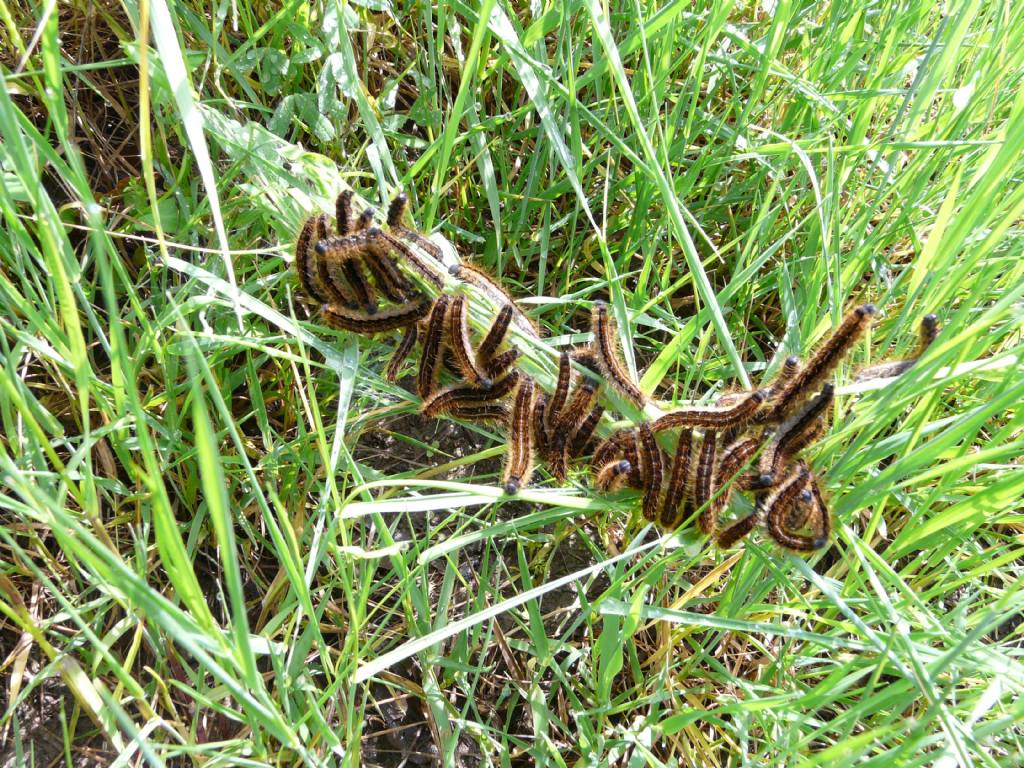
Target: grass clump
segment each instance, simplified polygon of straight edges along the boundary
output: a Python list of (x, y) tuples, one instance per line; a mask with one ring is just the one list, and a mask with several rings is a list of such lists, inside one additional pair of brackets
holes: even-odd
[[(1011, 765), (1022, 750), (1021, 584), (1022, 294), (1024, 7), (967, 3), (941, 9), (909, 2), (867, 8), (809, 3), (536, 4), (359, 4), (157, 3), (0, 5), (0, 354), (0, 765), (355, 765), (442, 764)], [(723, 553), (687, 528), (670, 537), (640, 525), (635, 495), (599, 496), (578, 471), (562, 486), (541, 478), (513, 504), (497, 490), (502, 445), (490, 430), (419, 418), (410, 394), (380, 377), (393, 340), (358, 338), (323, 328), (300, 299), (289, 266), (298, 224), (346, 185), (379, 207), (399, 188), (410, 194), (414, 221), (502, 280), (545, 331), (545, 355), (580, 340), (592, 299), (608, 299), (644, 391), (662, 399), (694, 399), (758, 382), (823, 337), (853, 302), (875, 302), (881, 315), (855, 364), (911, 355), (920, 317), (934, 311), (944, 329), (925, 357), (892, 385), (853, 384), (849, 365), (840, 370), (835, 424), (810, 458), (826, 479), (837, 530), (831, 547), (807, 560), (781, 552), (761, 536)]]

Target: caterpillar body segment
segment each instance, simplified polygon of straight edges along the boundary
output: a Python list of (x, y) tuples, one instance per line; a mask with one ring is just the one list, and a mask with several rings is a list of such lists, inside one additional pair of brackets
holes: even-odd
[(636, 434), (634, 429), (622, 429), (617, 431), (603, 441), (594, 452), (593, 461), (594, 465), (600, 467), (606, 464), (618, 455), (626, 454), (631, 450), (634, 455), (636, 451)]
[(432, 285), (435, 289), (440, 290), (444, 288), (444, 279), (435, 266), (431, 266), (427, 262), (400, 239), (375, 227), (372, 227), (366, 231), (366, 236), (389, 246), (401, 256), (404, 262), (426, 282)]
[(352, 207), (351, 204), (353, 193), (351, 190), (344, 190), (337, 196), (335, 205), (336, 215), (336, 231), (339, 236), (344, 236), (348, 234), (352, 231), (351, 211)]
[(653, 427), (656, 432), (681, 427), (700, 427), (708, 429), (723, 430), (740, 427), (751, 420), (767, 397), (767, 390), (757, 390), (742, 397), (733, 405), (722, 407), (700, 408), (687, 408), (672, 412), (656, 420)]
[(509, 406), (502, 402), (490, 402), (479, 404), (456, 403), (452, 405), (447, 413), (454, 418), (470, 421), (492, 421), (507, 427), (511, 412)]
[(547, 424), (549, 433), (554, 419), (562, 410), (568, 396), (572, 372), (569, 353), (562, 351), (559, 360), (559, 370), (554, 393), (550, 399), (547, 414)]
[(367, 230), (372, 226), (376, 213), (372, 207), (366, 207), (360, 214), (356, 221), (354, 228), (354, 232), (361, 232)]
[(548, 406), (548, 396), (542, 392), (537, 394), (534, 404), (532, 416), (532, 426), (534, 433), (534, 439), (537, 452), (542, 456), (546, 458), (550, 452), (550, 438), (547, 427), (547, 421), (546, 417)]
[(640, 482), (644, 493), (643, 498), (642, 511), (644, 518), (650, 521), (656, 521), (663, 483), (663, 453), (648, 422), (644, 422), (637, 428), (637, 449), (639, 462)]
[(792, 416), (777, 429), (775, 437), (762, 456), (761, 473), (765, 475), (777, 476), (783, 463), (787, 462), (803, 450), (806, 446), (820, 438), (825, 430), (825, 422), (834, 398), (834, 386), (826, 383), (820, 393), (813, 398), (799, 411)]
[(305, 293), (311, 298), (322, 304), (330, 303), (331, 299), (322, 290), (314, 273), (316, 265), (311, 262), (310, 251), (315, 241), (317, 222), (316, 217), (310, 217), (305, 221), (297, 239), (294, 260), (296, 272), (298, 276), (300, 285)]
[(492, 379), (496, 379), (510, 370), (520, 356), (519, 350), (513, 347), (500, 353), (484, 364), (484, 371), (487, 377)]
[(583, 456), (601, 420), (605, 411), (603, 407), (596, 405), (592, 409), (576, 430), (568, 446), (568, 453), (571, 458)]
[(717, 467), (717, 432), (709, 431), (704, 434), (697, 460), (695, 482), (694, 506), (702, 509), (697, 520), (701, 531), (706, 534), (713, 534), (717, 527), (718, 508), (713, 501), (713, 497), (715, 490), (714, 480)]
[[(747, 479), (753, 477), (752, 473), (741, 474), (741, 470), (752, 460), (761, 446), (760, 440), (754, 437), (746, 437), (733, 442), (725, 448), (717, 459), (711, 461), (712, 484), (700, 490), (702, 495), (711, 494), (704, 502), (708, 505), (702, 512), (700, 523), (702, 530), (710, 534), (717, 528), (719, 515), (727, 506), (734, 490), (747, 490)], [(698, 487), (706, 483), (704, 472), (705, 467), (698, 465)], [(715, 440), (715, 433), (705, 436), (705, 443), (710, 439)], [(701, 460), (708, 461), (704, 454), (702, 445)]]
[(324, 305), (320, 312), (328, 324), (334, 327), (362, 334), (369, 334), (389, 331), (408, 326), (416, 322), (426, 314), (430, 306), (427, 300), (423, 299), (412, 303), (369, 314), (338, 305)]
[(603, 491), (608, 491), (613, 490), (622, 485), (631, 473), (633, 468), (629, 461), (624, 459), (610, 461), (600, 468), (596, 474), (595, 483), (595, 487)]
[(387, 212), (387, 221), (389, 229), (396, 235), (414, 244), (439, 262), (443, 262), (443, 253), (439, 247), (422, 234), (404, 226), (403, 220), (408, 207), (408, 197), (403, 193), (399, 193), (393, 197)]
[(511, 393), (520, 379), (520, 374), (515, 372), (504, 378), (488, 389), (470, 386), (456, 385), (443, 389), (423, 403), (422, 411), (425, 416), (432, 418), (447, 412), (453, 407), (470, 404), (480, 404), (490, 402), (497, 402)]
[(691, 429), (682, 429), (679, 434), (659, 519), (660, 524), (667, 529), (674, 529), (687, 516), (691, 501), (689, 491), (692, 486), (690, 479), (691, 454), (694, 436)]
[(584, 345), (571, 350), (570, 354), (573, 360), (594, 374), (599, 375), (603, 375), (599, 359), (597, 353), (592, 345)]
[(376, 306), (371, 300), (368, 289), (360, 293), (360, 289), (367, 289), (362, 274), (356, 273), (355, 277), (350, 276), (347, 261), (324, 258), (319, 252), (319, 246), (329, 235), (328, 216), (320, 215), (314, 219), (314, 235), (310, 245), (312, 252), (307, 249), (307, 259), (315, 262), (316, 281), (322, 291), (328, 298), (328, 303), (351, 309), (361, 309), (369, 313), (375, 312)]
[(937, 337), (939, 330), (937, 317), (933, 314), (927, 314), (922, 320), (919, 327), (919, 340), (918, 347), (913, 357), (896, 361), (882, 363), (864, 368), (856, 373), (854, 380), (860, 382), (880, 378), (895, 378), (906, 372), (915, 365)]
[(756, 510), (734, 522), (718, 533), (717, 543), (720, 548), (727, 549), (731, 547), (738, 541), (750, 533), (760, 523), (761, 512)]
[(415, 292), (413, 285), (401, 272), (396, 261), (386, 249), (374, 247), (369, 249), (362, 261), (373, 276), (377, 286), (389, 300), (395, 303), (401, 303), (409, 299)]
[(448, 308), (448, 337), (456, 366), (465, 380), (488, 389), (491, 385), (491, 380), (484, 371), (478, 360), (470, 339), (466, 313), (466, 296), (458, 295), (452, 299)]
[(810, 474), (804, 469), (799, 468), (788, 477), (770, 498), (765, 507), (768, 532), (777, 543), (784, 547), (798, 551), (812, 551), (822, 546), (819, 537), (808, 537), (793, 532), (787, 525), (787, 521), (792, 512), (793, 506), (798, 503), (811, 504), (815, 500), (809, 485)]
[(507, 494), (514, 495), (529, 483), (533, 471), (534, 453), (532, 424), (534, 397), (534, 380), (525, 376), (520, 379), (510, 417), (508, 453), (503, 478), (503, 488)]
[(419, 336), (418, 327), (418, 323), (412, 323), (407, 328), (398, 346), (390, 359), (385, 376), (386, 380), (392, 383), (398, 380), (398, 375), (404, 362), (408, 357), (415, 346)]
[(569, 436), (573, 435), (595, 407), (598, 389), (597, 383), (590, 379), (586, 379), (577, 385), (560, 413), (554, 418), (553, 429)]
[[(366, 313), (371, 315), (376, 313), (378, 306), (372, 289), (361, 271), (357, 262), (349, 259), (341, 260), (338, 266), (354, 296), (355, 303), (362, 307)], [(320, 263), (325, 266), (328, 261), (324, 260)]]
[(839, 364), (856, 342), (868, 329), (877, 310), (872, 304), (864, 304), (849, 312), (835, 330), (794, 374), (774, 393), (769, 407), (765, 409), (764, 420), (771, 422), (781, 422), (795, 411), (808, 398), (815, 394), (818, 388)]
[(646, 397), (631, 378), (620, 357), (617, 333), (606, 304), (600, 300), (593, 304), (591, 324), (595, 339), (594, 346), (598, 363), (605, 378), (622, 396), (640, 408), (646, 403)]
[(511, 304), (507, 303), (502, 306), (479, 347), (477, 353), (481, 361), (486, 364), (495, 358), (501, 345), (505, 339), (512, 319), (514, 310)]
[(533, 322), (521, 311), (510, 294), (493, 278), (483, 270), (473, 265), (463, 263), (450, 266), (449, 273), (454, 277), (475, 287), (482, 292), (495, 307), (510, 306), (512, 313), (509, 323), (515, 325), (517, 329), (537, 340), (541, 339), (540, 334)]
[(424, 400), (428, 400), (437, 388), (445, 350), (445, 321), (449, 304), (451, 300), (447, 295), (443, 295), (434, 302), (427, 320), (417, 384), (420, 397)]

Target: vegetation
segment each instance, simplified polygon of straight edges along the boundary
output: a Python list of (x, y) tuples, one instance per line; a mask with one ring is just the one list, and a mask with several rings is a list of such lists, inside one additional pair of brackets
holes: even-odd
[[(1024, 752), (1022, 529), (1024, 210), (1024, 5), (1017, 3), (661, 2), (422, 3), (350, 2), (0, 2), (0, 421), (0, 765), (862, 765), (1015, 766)], [(855, 302), (875, 302), (880, 317), (854, 364), (910, 355), (920, 317), (934, 311), (943, 329), (927, 355), (899, 380), (852, 384), (852, 365), (838, 371), (835, 423), (811, 456), (828, 489), (836, 527), (830, 547), (807, 558), (782, 551), (761, 533), (724, 552), (688, 527), (666, 534), (643, 523), (637, 493), (596, 494), (581, 469), (560, 486), (544, 472), (514, 501), (497, 489), (503, 443), (492, 430), (419, 417), (416, 397), (381, 377), (395, 337), (362, 338), (324, 328), (298, 290), (289, 264), (297, 230), (347, 185), (379, 208), (398, 189), (409, 193), (414, 224), (499, 277), (542, 327), (549, 352), (584, 339), (592, 299), (611, 299), (645, 391), (663, 400), (700, 400), (763, 380), (790, 354), (807, 352)]]

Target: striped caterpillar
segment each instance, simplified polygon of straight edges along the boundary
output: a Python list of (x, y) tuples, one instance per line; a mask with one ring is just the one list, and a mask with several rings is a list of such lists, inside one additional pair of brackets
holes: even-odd
[[(500, 484), (510, 496), (529, 485), (539, 458), (558, 481), (567, 479), (570, 462), (586, 455), (603, 420), (602, 389), (605, 384), (635, 406), (644, 407), (649, 401), (620, 358), (620, 338), (605, 302), (595, 301), (590, 314), (594, 343), (561, 352), (554, 389), (549, 393), (517, 366), (523, 352), (510, 343), (510, 329), (539, 340), (538, 328), (500, 284), (482, 269), (462, 264), (445, 267), (439, 246), (403, 223), (408, 200), (400, 194), (389, 204), (386, 230), (375, 226), (373, 209), (367, 209), (353, 221), (350, 191), (337, 197), (334, 233), (327, 215), (312, 216), (303, 224), (296, 243), (295, 266), (303, 293), (319, 304), (322, 318), (333, 327), (363, 335), (399, 331), (403, 336), (386, 369), (387, 380), (396, 381), (408, 357), (419, 350), (416, 384), (423, 415), (494, 423), (506, 432), (508, 448)], [(805, 361), (790, 356), (776, 379), (762, 389), (723, 396), (712, 406), (680, 408), (611, 434), (597, 445), (590, 462), (595, 487), (602, 492), (626, 486), (641, 490), (643, 518), (671, 530), (695, 516), (699, 529), (727, 549), (759, 526), (781, 547), (809, 552), (827, 545), (832, 521), (815, 474), (799, 455), (825, 433), (835, 391), (828, 378), (868, 329), (877, 310), (871, 303), (855, 307)], [(446, 283), (452, 279), (482, 294), (497, 310), (485, 332), (477, 337), (468, 316), (469, 303), (465, 292), (445, 293)], [(863, 369), (860, 378), (900, 375), (911, 367), (939, 333), (934, 315), (924, 317), (918, 354), (913, 358)], [(753, 495), (753, 511), (723, 527), (719, 520), (737, 491)]]

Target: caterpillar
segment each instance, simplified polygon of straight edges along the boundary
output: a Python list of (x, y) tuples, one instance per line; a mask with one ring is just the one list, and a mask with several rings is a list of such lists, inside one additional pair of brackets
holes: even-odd
[[(353, 223), (352, 194), (344, 191), (335, 203), (336, 232), (331, 232), (327, 215), (310, 216), (303, 224), (296, 240), (294, 261), (301, 291), (317, 304), (326, 324), (361, 335), (402, 331), (402, 337), (387, 366), (385, 378), (396, 382), (407, 359), (419, 348), (415, 387), (424, 416), (491, 422), (506, 431), (508, 445), (500, 484), (512, 496), (530, 483), (540, 458), (559, 482), (567, 479), (570, 462), (585, 455), (603, 423), (602, 381), (639, 408), (649, 401), (622, 363), (617, 332), (606, 303), (595, 300), (591, 312), (592, 344), (561, 351), (554, 389), (548, 393), (516, 366), (524, 353), (508, 340), (510, 328), (539, 340), (539, 330), (498, 281), (477, 266), (458, 264), (447, 269), (451, 277), (479, 291), (495, 308), (495, 317), (479, 339), (469, 323), (467, 295), (445, 293), (441, 250), (434, 242), (404, 224), (409, 199), (399, 193), (387, 208), (386, 231), (374, 225), (375, 211), (366, 207)], [(805, 553), (827, 546), (832, 523), (816, 476), (798, 455), (823, 434), (835, 389), (827, 379), (870, 326), (877, 309), (870, 303), (852, 309), (804, 363), (796, 356), (787, 357), (774, 381), (760, 389), (722, 396), (714, 406), (681, 408), (617, 431), (599, 442), (590, 459), (594, 487), (605, 493), (626, 486), (640, 490), (642, 517), (670, 530), (696, 513), (698, 528), (727, 549), (761, 525), (774, 542), (787, 549)], [(859, 379), (900, 375), (912, 366), (939, 334), (936, 316), (927, 314), (920, 323), (918, 350), (913, 357), (860, 370)], [(754, 511), (721, 528), (718, 521), (734, 492), (754, 493)], [(660, 433), (679, 429), (673, 452), (659, 445)], [(414, 285), (415, 281), (437, 295), (433, 299)]]

